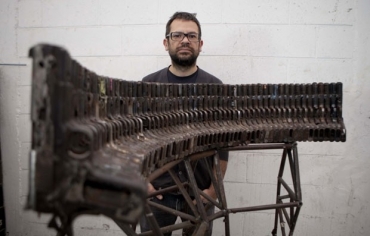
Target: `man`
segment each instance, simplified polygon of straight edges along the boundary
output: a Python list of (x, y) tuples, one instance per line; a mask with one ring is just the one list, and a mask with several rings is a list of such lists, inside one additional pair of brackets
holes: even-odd
[[(197, 58), (202, 49), (203, 41), (201, 38), (201, 29), (200, 24), (194, 14), (183, 12), (176, 12), (167, 23), (165, 37), (163, 44), (166, 51), (168, 51), (171, 58), (171, 66), (158, 71), (143, 78), (143, 82), (178, 83), (222, 83), (221, 80), (199, 68), (196, 64)], [(216, 194), (207, 171), (206, 162), (205, 158), (198, 161), (194, 173), (199, 188), (205, 193), (216, 200)], [(178, 193), (169, 193), (167, 194), (159, 195), (151, 200), (155, 202), (183, 212), (186, 203), (182, 195)], [(157, 189), (163, 188), (174, 185), (172, 178), (167, 172), (149, 184), (148, 182), (148, 194), (152, 193)], [(175, 224), (176, 216), (159, 210), (153, 207), (152, 210), (160, 227), (162, 227)], [(224, 176), (227, 166), (228, 156), (228, 152), (219, 152), (222, 176)], [(177, 174), (180, 180), (186, 180), (187, 177), (184, 165), (174, 166), (174, 170)], [(151, 230), (149, 225), (144, 216), (140, 222), (142, 232)], [(211, 222), (207, 235), (212, 235), (212, 224)], [(206, 214), (211, 214), (215, 211), (213, 206)], [(209, 162), (213, 164), (213, 157), (209, 157)], [(206, 204), (207, 200), (201, 196), (203, 202)], [(164, 236), (171, 235), (171, 232)]]

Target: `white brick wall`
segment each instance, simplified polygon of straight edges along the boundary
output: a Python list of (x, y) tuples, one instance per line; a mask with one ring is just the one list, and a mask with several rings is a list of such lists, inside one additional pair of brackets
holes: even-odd
[[(87, 27), (45, 28), (18, 28), (18, 55), (21, 57), (27, 57), (29, 48), (38, 43), (43, 42), (51, 42), (58, 45), (62, 45), (68, 47), (68, 51), (70, 51), (72, 56), (117, 56), (122, 54), (121, 43), (121, 27), (113, 26), (109, 26), (105, 27)], [(104, 47), (100, 46), (104, 43)]]
[[(26, 235), (30, 236), (55, 235), (54, 231), (47, 229), (48, 215), (38, 217), (35, 213), (24, 210), (28, 188), (28, 153), (30, 149), (30, 124), (31, 61), (27, 57), (29, 48), (39, 42), (46, 42), (63, 46), (83, 65), (99, 74), (134, 81), (169, 64), (169, 58), (162, 45), (166, 21), (175, 11), (182, 10), (197, 13), (202, 26), (204, 45), (198, 63), (203, 68), (230, 84), (252, 83), (287, 83), (344, 82), (344, 116), (348, 132), (347, 143), (300, 143), (299, 147), (303, 200), (304, 204), (298, 222), (295, 235), (364, 236), (370, 234), (369, 218), (370, 180), (369, 168), (370, 92), (370, 34), (369, 21), (370, 3), (366, 0), (213, 0), (196, 1), (92, 0), (67, 1), (49, 0), (1, 0), (0, 5), (0, 128), (2, 151), (7, 230), (11, 236)], [(225, 177), (229, 206), (245, 206), (274, 203), (276, 182), (280, 153), (275, 151), (233, 152), (229, 162), (229, 170)], [(273, 211), (232, 214), (232, 236), (246, 235), (269, 236), (273, 227)], [(79, 217), (74, 226), (76, 235), (124, 235), (112, 221), (104, 217)], [(224, 235), (222, 219), (214, 222), (214, 235)]]

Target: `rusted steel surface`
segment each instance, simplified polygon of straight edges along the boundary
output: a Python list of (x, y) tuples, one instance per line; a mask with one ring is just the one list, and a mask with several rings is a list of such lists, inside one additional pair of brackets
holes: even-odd
[[(218, 84), (166, 84), (135, 82), (121, 80), (100, 76), (82, 66), (76, 61), (62, 48), (48, 45), (37, 45), (30, 50), (30, 56), (33, 60), (32, 85), (32, 140), (30, 186), (28, 206), (35, 211), (52, 213), (63, 222), (61, 226), (56, 225), (56, 220), (51, 220), (51, 226), (57, 229), (60, 235), (73, 235), (69, 224), (79, 214), (103, 214), (115, 220), (129, 224), (135, 223), (144, 210), (147, 195), (145, 179), (150, 179), (162, 171), (168, 171), (170, 166), (187, 158), (209, 152), (215, 152), (219, 149), (247, 149), (250, 144), (291, 143), (299, 141), (329, 141), (344, 142), (346, 138), (345, 128), (342, 116), (342, 83), (224, 85)], [(222, 192), (219, 193), (226, 210), (226, 203)], [(204, 220), (204, 209), (200, 208), (199, 213)]]

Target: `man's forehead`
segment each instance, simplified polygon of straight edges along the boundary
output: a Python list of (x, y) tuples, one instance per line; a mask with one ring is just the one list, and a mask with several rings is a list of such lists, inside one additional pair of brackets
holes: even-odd
[(170, 27), (171, 29), (171, 31), (181, 31), (186, 33), (189, 32), (195, 32), (199, 33), (198, 31), (198, 27), (196, 23), (192, 21), (188, 20), (185, 20), (177, 19), (172, 22)]

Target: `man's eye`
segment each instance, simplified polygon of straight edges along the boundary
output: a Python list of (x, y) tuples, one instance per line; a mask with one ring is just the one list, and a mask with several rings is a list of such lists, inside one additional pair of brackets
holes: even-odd
[(182, 34), (176, 33), (177, 34), (172, 34), (172, 37), (175, 38), (181, 38), (182, 36)]
[(190, 34), (187, 36), (191, 39), (197, 39), (197, 35), (195, 34)]

